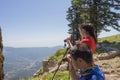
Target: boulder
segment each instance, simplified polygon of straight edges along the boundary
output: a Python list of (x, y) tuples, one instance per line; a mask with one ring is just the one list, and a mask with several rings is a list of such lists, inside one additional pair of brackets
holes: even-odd
[(107, 53), (101, 53), (98, 57), (97, 55), (97, 59), (101, 60), (105, 60), (113, 58), (117, 56), (120, 56), (120, 50), (116, 50), (118, 51), (111, 51)]

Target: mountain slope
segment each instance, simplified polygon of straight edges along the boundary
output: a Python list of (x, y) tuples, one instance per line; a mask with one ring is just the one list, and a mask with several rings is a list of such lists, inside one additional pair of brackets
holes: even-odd
[(99, 38), (98, 41), (101, 42), (105, 41), (112, 42), (117, 42), (115, 43), (120, 42), (120, 34), (118, 34), (116, 35), (109, 36), (107, 37)]

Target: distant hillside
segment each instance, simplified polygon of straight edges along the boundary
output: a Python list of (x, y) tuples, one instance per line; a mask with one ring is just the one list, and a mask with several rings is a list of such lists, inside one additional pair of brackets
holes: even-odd
[(5, 59), (4, 66), (5, 76), (5, 80), (19, 80), (19, 78), (24, 77), (22, 78), (26, 78), (33, 75), (35, 71), (39, 69), (40, 68), (42, 64), (41, 61), (45, 58), (47, 58), (54, 53), (55, 53), (55, 51), (63, 47), (61, 46), (56, 46), (54, 47), (34, 47), (28, 48), (30, 47), (26, 48), (18, 48), (8, 47), (4, 47), (4, 51), (3, 51)]
[(106, 41), (113, 42), (120, 42), (120, 34), (115, 35), (110, 36), (106, 37), (100, 38), (97, 40), (100, 42)]

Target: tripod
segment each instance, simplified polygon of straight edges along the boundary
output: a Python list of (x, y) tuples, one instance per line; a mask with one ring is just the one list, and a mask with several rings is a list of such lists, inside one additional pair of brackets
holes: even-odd
[(59, 69), (60, 65), (61, 65), (63, 60), (65, 56), (68, 52), (69, 48), (67, 48), (59, 64), (58, 65), (58, 66), (52, 78), (52, 80), (53, 80), (56, 74)]

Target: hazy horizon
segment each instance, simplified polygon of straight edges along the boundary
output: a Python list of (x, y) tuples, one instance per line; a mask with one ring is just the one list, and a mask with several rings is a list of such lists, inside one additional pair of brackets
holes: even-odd
[[(69, 0), (54, 0), (50, 1), (42, 0), (0, 0), (0, 11), (1, 9), (0, 18), (0, 24), (2, 31), (3, 42), (4, 46), (21, 47), (39, 47), (43, 46), (48, 47), (59, 45), (64, 45), (64, 39), (69, 36), (71, 35), (67, 33), (69, 29), (68, 25), (69, 23), (66, 19), (67, 14), (66, 12), (71, 5), (71, 1)], [(107, 33), (103, 31), (100, 35), (99, 37), (110, 36), (108, 35), (117, 34), (120, 32), (113, 30), (115, 29), (110, 28), (111, 32)]]

